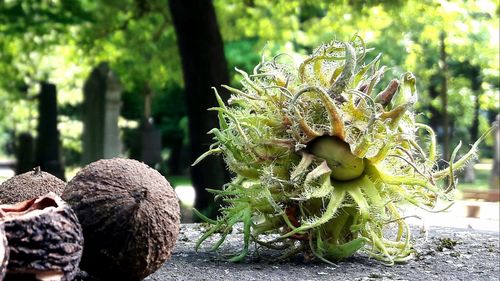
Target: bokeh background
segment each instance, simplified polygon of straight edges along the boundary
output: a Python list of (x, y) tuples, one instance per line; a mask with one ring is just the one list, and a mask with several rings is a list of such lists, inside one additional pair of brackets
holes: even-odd
[[(222, 83), (238, 88), (241, 77), (233, 68), (251, 71), (261, 58), (283, 53), (299, 58), (311, 53), (317, 46), (335, 39), (346, 41), (358, 34), (370, 50), (367, 61), (382, 53), (382, 63), (390, 67), (385, 76), (388, 81), (406, 71), (414, 72), (418, 80), (419, 101), (417, 107), (419, 121), (430, 125), (437, 132), (441, 159), (439, 165), (446, 166), (452, 150), (460, 140), (465, 144), (461, 153), (490, 127), (499, 113), (499, 1), (432, 0), (386, 1), (374, 0), (318, 1), (308, 0), (192, 0), (0, 0), (0, 181), (37, 166), (69, 181), (82, 166), (96, 159), (117, 156), (141, 160), (164, 174), (176, 189), (185, 209), (183, 215), (184, 222), (192, 220), (190, 210), (194, 205), (208, 215), (216, 215), (216, 206), (205, 188), (220, 188), (230, 177), (221, 159), (211, 158), (194, 167), (190, 164), (209, 147), (212, 138), (205, 133), (217, 124), (216, 113), (206, 111), (216, 103), (211, 87), (215, 85), (226, 99)], [(427, 217), (431, 224), (498, 230), (498, 193), (498, 133), (492, 133), (482, 144), (478, 158), (461, 173), (457, 193), (458, 203), (446, 212)]]

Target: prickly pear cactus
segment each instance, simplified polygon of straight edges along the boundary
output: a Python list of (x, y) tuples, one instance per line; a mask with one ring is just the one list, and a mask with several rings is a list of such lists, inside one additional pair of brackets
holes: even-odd
[[(408, 72), (393, 80), (382, 91), (375, 91), (386, 67), (379, 67), (380, 55), (367, 64), (362, 64), (366, 49), (360, 37), (350, 42), (333, 42), (319, 47), (298, 66), (286, 62), (286, 57), (280, 56), (260, 61), (251, 74), (235, 69), (243, 76), (241, 90), (225, 86), (232, 94), (226, 105), (217, 94), (219, 107), (211, 109), (218, 112), (220, 127), (211, 130), (215, 141), (208, 152), (199, 157), (197, 162), (211, 154), (222, 154), (229, 169), (237, 176), (220, 190), (210, 190), (225, 202), (220, 219), (212, 220), (196, 212), (212, 225), (199, 240), (197, 246), (216, 232), (221, 233), (220, 239), (213, 247), (214, 251), (222, 244), (235, 223), (243, 222), (244, 242), (242, 251), (231, 259), (236, 262), (245, 259), (252, 241), (269, 248), (282, 250), (284, 258), (301, 253), (329, 262), (348, 257), (361, 250), (378, 259), (390, 264), (411, 258), (410, 230), (400, 212), (400, 206), (409, 203), (425, 209), (433, 209), (438, 198), (451, 201), (447, 193), (454, 187), (453, 170), (461, 167), (474, 156), (479, 140), (467, 154), (444, 170), (436, 170), (436, 141), (434, 132), (430, 127), (416, 122), (413, 107), (417, 100), (416, 77)], [(258, 238), (263, 234), (279, 234), (274, 241), (262, 241)], [(438, 181), (451, 176), (450, 185), (441, 187)]]

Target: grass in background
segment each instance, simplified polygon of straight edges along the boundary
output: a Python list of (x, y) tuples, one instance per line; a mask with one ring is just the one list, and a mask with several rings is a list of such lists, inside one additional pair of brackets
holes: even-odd
[(472, 183), (466, 183), (459, 181), (458, 188), (460, 191), (467, 190), (488, 190), (489, 188), (489, 178), (491, 174), (491, 170), (483, 170), (475, 168), (476, 175), (475, 181)]
[(8, 179), (10, 178), (5, 176), (0, 176), (0, 184)]
[(458, 189), (459, 191), (468, 190), (489, 190), (489, 179), (491, 174), (492, 164), (492, 159), (481, 159), (480, 162), (474, 165), (475, 175), (475, 181), (472, 183), (464, 183), (462, 179), (459, 179)]
[(166, 178), (174, 189), (180, 201), (181, 217), (181, 223), (189, 223), (194, 222), (192, 209), (194, 205), (196, 196), (195, 191), (190, 180), (189, 176), (173, 176), (169, 175), (171, 176), (166, 176)]
[(0, 183), (1, 183), (7, 180), (13, 176), (14, 176), (14, 171), (13, 171), (8, 167), (11, 165), (9, 165), (12, 161), (2, 156), (1, 157), (1, 152), (0, 155), (0, 162), (2, 162), (2, 164), (0, 170)]
[[(479, 163), (475, 164), (474, 167), (476, 174), (476, 180), (472, 183), (464, 183), (462, 179), (459, 179), (458, 189), (459, 191), (468, 190), (489, 190), (489, 178), (491, 174), (492, 164), (492, 159), (481, 159)], [(189, 176), (180, 176), (176, 175), (174, 176), (166, 176), (167, 180), (171, 183), (172, 187), (181, 186), (192, 186)], [(69, 181), (81, 167), (67, 167), (66, 172), (66, 176)], [(4, 176), (0, 174), (0, 183), (8, 179), (8, 176)]]
[(170, 182), (171, 186), (175, 188), (177, 186), (183, 185), (184, 186), (191, 186), (192, 184), (190, 179), (189, 176), (180, 176), (177, 175), (173, 176), (166, 176), (166, 179)]

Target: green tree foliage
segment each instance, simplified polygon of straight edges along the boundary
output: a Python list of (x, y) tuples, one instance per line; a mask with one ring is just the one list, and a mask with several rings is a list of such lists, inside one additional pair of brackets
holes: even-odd
[[(0, 14), (5, 15), (0, 23), (3, 39), (0, 43), (2, 50), (0, 65), (0, 94), (2, 101), (1, 120), (14, 120), (15, 128), (8, 122), (0, 122), (3, 140), (12, 139), (12, 135), (34, 128), (37, 114), (36, 107), (29, 99), (38, 92), (37, 82), (47, 80), (58, 85), (58, 98), (60, 105), (60, 127), (67, 161), (77, 164), (81, 150), (80, 136), (83, 129), (79, 119), (79, 105), (82, 100), (82, 85), (92, 67), (103, 61), (108, 61), (121, 80), (125, 87), (123, 107), (123, 116), (128, 119), (139, 121), (143, 118), (143, 106), (144, 94), (160, 92), (160, 96), (171, 83), (182, 84), (178, 55), (167, 5), (162, 1), (61, 1), (11, 1), (1, 5)], [(176, 108), (186, 108), (182, 105)]]
[[(439, 97), (432, 94), (440, 91), (442, 75), (439, 65), (439, 35), (445, 31), (449, 74), (448, 86), (450, 125), (454, 133), (451, 145), (455, 145), (459, 138), (470, 142), (470, 130), (477, 122), (482, 133), (498, 111), (500, 82), (499, 77), (498, 1), (488, 0), (475, 1), (450, 0), (369, 1), (253, 0), (213, 0), (225, 46), (225, 52), (230, 68), (237, 67), (247, 71), (261, 59), (261, 55), (271, 57), (279, 53), (289, 53), (279, 59), (292, 59), (310, 52), (312, 48), (333, 38), (347, 40), (357, 33), (365, 40), (367, 46), (383, 53), (381, 64), (396, 66), (388, 70), (387, 78), (407, 70), (416, 74), (424, 114), (418, 117), (423, 121), (430, 122), (438, 131), (441, 108)], [(148, 91), (153, 91), (153, 113), (165, 134), (183, 132), (178, 125), (185, 114), (185, 103), (173, 84), (183, 88), (182, 74), (174, 29), (166, 1), (155, 0), (93, 1), (3, 0), (0, 4), (0, 144), (3, 148), (12, 135), (35, 128), (36, 106), (31, 99), (38, 91), (37, 82), (47, 80), (57, 85), (60, 108), (60, 128), (67, 158), (77, 159), (80, 148), (81, 125), (78, 114), (78, 106), (82, 100), (81, 87), (91, 68), (101, 61), (108, 61), (125, 86), (123, 119), (139, 121), (143, 115), (143, 95)], [(168, 117), (172, 106), (158, 107), (167, 100), (181, 105), (173, 107), (176, 115)], [(475, 102), (479, 102), (478, 121), (475, 122)], [(231, 82), (236, 84), (242, 77), (234, 75)], [(378, 54), (370, 51), (367, 59), (373, 58)], [(471, 74), (471, 69), (477, 70), (476, 74)], [(475, 90), (474, 82), (480, 86)]]
[(145, 83), (155, 91), (166, 86), (168, 81), (182, 82), (181, 71), (178, 66), (180, 62), (175, 41), (174, 31), (167, 5), (164, 1), (154, 0), (150, 1), (144, 0), (112, 1), (99, 0), (92, 6), (88, 8), (90, 13), (94, 15), (96, 19), (94, 24), (82, 26), (79, 36), (89, 64), (94, 65), (101, 61), (109, 61), (112, 67), (118, 74), (127, 89), (133, 92), (139, 92), (144, 91)]
[[(498, 4), (493, 1), (379, 1), (339, 1), (334, 4), (328, 1), (254, 1), (228, 1), (220, 0), (215, 2), (219, 10), (219, 18), (226, 41), (232, 46), (244, 40), (253, 42), (253, 53), (258, 53), (265, 46), (264, 55), (271, 56), (281, 52), (285, 52), (293, 55), (307, 53), (311, 48), (334, 38), (347, 41), (354, 33), (360, 35), (368, 45), (383, 53), (382, 64), (395, 66), (387, 70), (389, 78), (405, 70), (414, 72), (418, 78), (418, 87), (422, 97), (419, 104), (425, 114), (419, 117), (422, 121), (429, 122), (440, 132), (441, 124), (437, 123), (441, 118), (442, 107), (439, 95), (433, 96), (432, 89), (439, 94), (442, 76), (439, 62), (440, 34), (446, 32), (447, 61), (449, 68), (448, 96), (449, 102), (447, 110), (450, 117), (450, 126), (453, 131), (452, 147), (461, 139), (469, 143), (473, 141), (470, 137), (470, 128), (474, 125), (475, 105), (479, 101), (479, 121), (480, 133), (485, 131), (498, 111), (499, 97), (499, 79)], [(479, 70), (474, 79), (470, 75), (470, 67)], [(373, 59), (378, 53), (372, 52), (366, 55)], [(473, 90), (473, 83), (479, 82), (478, 90)], [(238, 65), (248, 71), (247, 63)], [(238, 63), (229, 57), (230, 63)], [(387, 81), (382, 81), (379, 85), (385, 85)]]
[[(39, 91), (39, 82), (44, 81), (54, 82), (58, 85), (59, 95), (59, 101), (61, 105), (78, 103), (78, 99), (74, 94), (75, 83), (82, 70), (73, 59), (78, 52), (75, 42), (75, 27), (87, 23), (91, 20), (91, 15), (83, 10), (83, 2), (69, 1), (1, 1), (0, 6), (0, 101), (0, 144), (3, 148), (7, 142), (12, 142), (15, 135), (28, 131), (33, 131), (36, 126), (36, 118), (38, 114), (34, 102), (34, 97)], [(68, 118), (62, 117), (60, 126), (76, 129)]]

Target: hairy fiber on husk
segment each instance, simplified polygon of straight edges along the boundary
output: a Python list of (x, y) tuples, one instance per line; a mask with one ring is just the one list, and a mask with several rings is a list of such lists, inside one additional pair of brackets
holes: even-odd
[[(436, 170), (436, 136), (430, 127), (416, 122), (413, 107), (417, 100), (416, 77), (408, 72), (393, 80), (382, 90), (375, 90), (386, 69), (379, 65), (380, 55), (370, 62), (363, 64), (366, 49), (361, 38), (356, 37), (350, 42), (334, 41), (319, 47), (297, 67), (287, 57), (279, 55), (268, 60), (263, 58), (250, 74), (236, 69), (243, 77), (241, 90), (225, 86), (232, 94), (226, 105), (216, 92), (219, 106), (211, 109), (218, 112), (220, 127), (211, 130), (215, 140), (210, 150), (201, 156), (195, 163), (212, 154), (222, 154), (228, 167), (237, 176), (220, 190), (212, 190), (224, 203), (221, 217), (215, 221), (195, 212), (212, 225), (199, 240), (197, 246), (216, 232), (222, 236), (212, 249), (217, 250), (235, 223), (243, 222), (244, 242), (242, 251), (233, 257), (232, 261), (240, 261), (247, 255), (250, 243), (254, 242), (264, 247), (283, 250), (283, 258), (300, 253), (308, 253), (327, 262), (349, 257), (359, 250), (389, 264), (411, 258), (410, 230), (400, 212), (400, 206), (406, 202), (429, 210), (434, 207), (438, 198), (451, 201), (448, 192), (454, 188), (453, 170), (461, 167), (474, 156), (480, 139), (461, 159), (444, 170)], [(274, 241), (262, 241), (258, 238), (263, 234), (280, 234)], [(440, 187), (437, 181), (445, 177), (451, 177), (449, 186)]]

